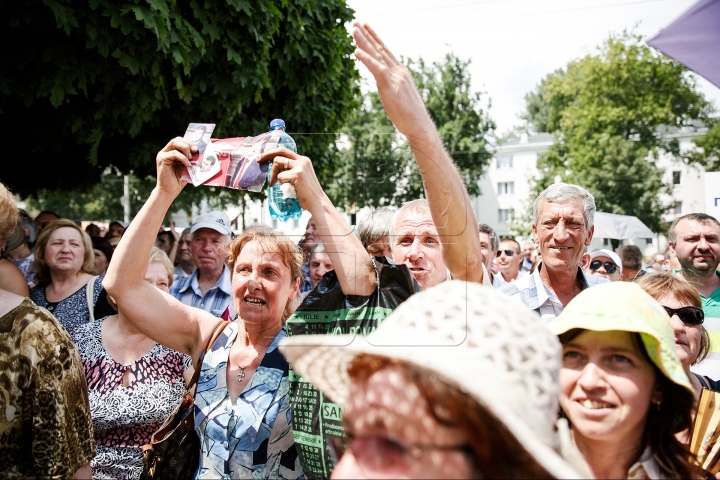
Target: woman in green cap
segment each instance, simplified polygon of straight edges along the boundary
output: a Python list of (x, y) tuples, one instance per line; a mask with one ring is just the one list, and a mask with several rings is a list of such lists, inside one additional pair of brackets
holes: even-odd
[(676, 354), (674, 334), (668, 315), (660, 304), (638, 286), (631, 283), (618, 282), (600, 285), (584, 291), (573, 299), (559, 316), (547, 325), (559, 337), (562, 344), (563, 365), (559, 375), (561, 408), (571, 425), (574, 440), (597, 478), (688, 478), (692, 476), (686, 447), (674, 436), (690, 427), (695, 393)]

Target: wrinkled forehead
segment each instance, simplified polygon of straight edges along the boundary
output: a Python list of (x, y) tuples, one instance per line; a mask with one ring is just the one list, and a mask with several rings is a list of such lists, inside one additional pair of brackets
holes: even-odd
[(572, 198), (563, 201), (557, 202), (546, 200), (541, 202), (538, 211), (538, 221), (541, 221), (549, 219), (566, 219), (579, 220), (585, 223), (584, 210), (584, 206), (582, 200), (579, 198)]
[(703, 221), (692, 219), (683, 219), (676, 224), (676, 232), (681, 235), (698, 234), (720, 236), (720, 227), (711, 221)]
[(420, 235), (427, 235), (438, 236), (436, 227), (429, 211), (425, 212), (418, 212), (409, 211), (401, 213), (397, 218), (395, 225), (395, 236)]
[(65, 240), (75, 240), (79, 242), (83, 242), (82, 234), (74, 228), (70, 227), (61, 227), (54, 230), (49, 236), (49, 240), (56, 240), (60, 239)]

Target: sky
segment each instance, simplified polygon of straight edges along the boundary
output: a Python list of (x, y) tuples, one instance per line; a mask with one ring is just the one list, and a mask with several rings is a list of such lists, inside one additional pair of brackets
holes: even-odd
[[(573, 60), (596, 52), (599, 45), (611, 35), (631, 30), (649, 39), (695, 4), (696, 0), (445, 0), (348, 0), (348, 5), (356, 11), (355, 18), (372, 26), (395, 55), (413, 58), (421, 57), (427, 62), (439, 61), (449, 52), (472, 62), (469, 68), (474, 91), (485, 92), (491, 101), (490, 114), (497, 124), (497, 133), (501, 134), (522, 123), (517, 116), (524, 108), (524, 95), (535, 88), (545, 76)], [(720, 89), (697, 75), (698, 89), (720, 109)], [(358, 67), (366, 82), (365, 88), (375, 88), (370, 82), (371, 76), (365, 67), (358, 63)]]

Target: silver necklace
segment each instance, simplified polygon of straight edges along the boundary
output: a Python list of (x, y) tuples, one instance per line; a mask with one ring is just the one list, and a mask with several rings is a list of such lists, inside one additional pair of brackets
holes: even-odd
[[(246, 375), (244, 370), (249, 367), (266, 349), (269, 348), (269, 344), (268, 346), (264, 348), (262, 352), (258, 352), (257, 356), (246, 365), (242, 366), (237, 363), (236, 362), (236, 366), (241, 370), (237, 374), (238, 382), (242, 382)], [(250, 345), (249, 340), (249, 336), (246, 330), (246, 347)]]

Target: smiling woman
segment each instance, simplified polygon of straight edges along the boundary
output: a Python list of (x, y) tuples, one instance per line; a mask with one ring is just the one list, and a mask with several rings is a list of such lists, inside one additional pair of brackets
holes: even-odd
[(687, 449), (674, 436), (690, 426), (695, 393), (676, 354), (672, 327), (664, 309), (637, 285), (623, 281), (598, 286), (580, 293), (548, 327), (559, 336), (563, 347), (563, 363), (560, 373), (560, 403), (563, 413), (570, 421), (575, 441), (597, 478), (690, 478)]

